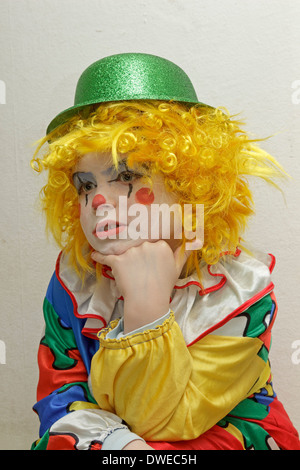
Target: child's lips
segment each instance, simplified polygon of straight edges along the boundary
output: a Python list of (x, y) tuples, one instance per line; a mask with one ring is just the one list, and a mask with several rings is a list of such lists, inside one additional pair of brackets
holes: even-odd
[(98, 223), (97, 223), (96, 227), (93, 233), (95, 237), (99, 238), (100, 239), (104, 239), (112, 237), (114, 237), (118, 234), (126, 229), (127, 227), (126, 225), (114, 220), (104, 220)]

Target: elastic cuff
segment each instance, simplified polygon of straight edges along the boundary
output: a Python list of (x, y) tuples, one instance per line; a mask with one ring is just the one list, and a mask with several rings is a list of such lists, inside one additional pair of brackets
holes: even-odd
[(170, 314), (171, 310), (169, 310), (165, 315), (154, 321), (130, 332), (126, 334), (124, 334), (124, 320), (125, 319), (121, 318), (118, 324), (114, 329), (110, 330), (106, 336), (107, 339), (117, 339), (135, 334), (144, 332), (146, 330), (154, 329), (158, 326), (162, 324), (168, 317)]
[(137, 439), (141, 440), (145, 442), (144, 439), (133, 433), (130, 430), (122, 428), (124, 429), (118, 429), (114, 431), (105, 438), (102, 446), (102, 450), (121, 450), (130, 442)]
[(110, 338), (108, 335), (110, 331), (116, 327), (119, 321), (113, 321), (110, 326), (106, 328), (99, 331), (97, 335), (99, 339), (100, 345), (101, 347), (111, 349), (122, 349), (130, 347), (146, 342), (154, 340), (159, 337), (167, 333), (171, 328), (175, 320), (174, 313), (171, 311), (170, 313), (164, 321), (153, 329), (146, 329), (140, 332), (119, 337), (115, 338)]

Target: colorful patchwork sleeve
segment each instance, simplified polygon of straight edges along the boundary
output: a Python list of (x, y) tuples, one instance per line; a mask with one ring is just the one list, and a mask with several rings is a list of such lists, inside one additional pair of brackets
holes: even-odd
[(37, 395), (38, 402), (33, 406), (40, 419), (40, 438), (32, 446), (33, 450), (73, 449), (84, 450), (89, 449), (93, 450), (104, 449), (105, 441), (113, 435), (118, 435), (119, 445), (124, 445), (133, 439), (129, 430), (116, 415), (100, 409), (89, 391), (87, 371), (77, 346), (72, 328), (59, 317), (47, 297), (44, 302), (45, 334), (40, 343), (38, 354), (38, 360), (40, 372)]
[(121, 417), (128, 423), (132, 430), (148, 441), (178, 441), (195, 439), (216, 424), (248, 397), (264, 387), (268, 381), (271, 373), (268, 359), (271, 331), (275, 313), (275, 305), (272, 298), (269, 294), (244, 312), (242, 317), (230, 320), (223, 328), (210, 333), (186, 346), (181, 331), (172, 314), (160, 327), (120, 339), (112, 339), (106, 338), (108, 331), (115, 327), (115, 323), (99, 334), (100, 348), (93, 358), (91, 372), (93, 394), (100, 407)]

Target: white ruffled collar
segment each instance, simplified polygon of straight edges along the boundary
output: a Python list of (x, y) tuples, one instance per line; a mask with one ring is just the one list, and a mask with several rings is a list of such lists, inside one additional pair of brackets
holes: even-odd
[[(271, 274), (276, 260), (272, 255), (268, 255), (257, 252), (253, 257), (238, 249), (235, 255), (224, 255), (216, 265), (211, 266), (204, 264), (200, 265), (202, 278), (200, 283), (196, 273), (177, 281), (172, 294), (170, 306), (183, 333), (186, 343), (190, 344), (200, 337), (214, 330), (247, 307), (272, 290)], [(65, 255), (60, 253), (57, 263), (56, 273), (62, 285), (72, 298), (75, 316), (86, 319), (82, 334), (95, 339), (98, 331), (107, 325), (110, 321), (123, 316), (123, 300), (119, 293), (115, 282), (108, 267), (103, 267), (103, 276), (99, 282), (94, 275), (89, 275), (82, 287), (82, 282), (76, 273), (69, 265)]]

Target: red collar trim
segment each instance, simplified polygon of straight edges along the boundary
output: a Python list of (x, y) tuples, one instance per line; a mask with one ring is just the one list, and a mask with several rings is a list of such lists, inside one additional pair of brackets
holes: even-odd
[[(198, 293), (202, 296), (218, 290), (224, 286), (227, 281), (226, 275), (219, 273), (211, 273), (211, 265), (207, 265), (207, 269), (209, 274), (214, 277), (219, 277), (220, 281), (216, 284), (208, 288), (204, 288), (200, 282), (195, 280), (186, 282), (183, 286), (175, 285), (173, 289), (183, 289), (192, 285), (196, 285), (199, 289)], [(111, 268), (105, 264), (102, 268), (102, 272), (103, 276), (112, 280), (115, 280), (113, 276), (108, 273), (111, 272)], [(228, 255), (234, 256), (235, 258), (239, 257), (241, 253), (241, 249), (237, 248), (234, 253), (227, 251), (221, 253), (220, 257)], [(271, 274), (273, 270), (276, 262), (275, 257), (271, 253), (267, 254), (271, 257), (271, 262), (269, 268)]]
[[(191, 285), (197, 285), (199, 288), (199, 295), (203, 296), (209, 293), (216, 291), (220, 289), (224, 286), (227, 281), (227, 279), (225, 275), (220, 273), (212, 273), (211, 270), (211, 265), (207, 265), (207, 269), (209, 274), (214, 277), (219, 277), (221, 278), (219, 282), (220, 283), (215, 284), (215, 285), (205, 289), (200, 282), (196, 281), (189, 281), (185, 284), (181, 286), (174, 285), (174, 289), (182, 289), (187, 287)], [(221, 257), (225, 256), (226, 255), (233, 255), (234, 257), (238, 257), (241, 253), (241, 249), (237, 248), (235, 253), (229, 252), (229, 251), (221, 253)]]
[[(78, 311), (78, 305), (76, 299), (74, 295), (68, 288), (65, 284), (63, 280), (61, 279), (59, 271), (60, 271), (60, 262), (62, 254), (62, 252), (60, 252), (57, 259), (56, 264), (55, 270), (56, 276), (61, 285), (71, 298), (73, 306), (73, 312), (75, 316), (76, 317), (82, 319), (87, 318), (91, 318), (96, 319), (101, 321), (103, 325), (97, 331), (97, 332), (101, 329), (107, 326), (107, 323), (103, 317), (99, 315), (89, 314), (79, 314)], [(87, 329), (83, 328), (82, 333), (86, 335), (95, 339), (95, 337), (91, 335), (91, 336), (87, 333), (95, 329)]]
[[(95, 328), (83, 328), (82, 333), (86, 336), (95, 339), (95, 336), (99, 330), (107, 326), (107, 322), (102, 316), (93, 314), (78, 314), (78, 305), (75, 296), (68, 288), (60, 277), (60, 263), (62, 252), (60, 252), (57, 259), (55, 269), (56, 276), (61, 285), (70, 297), (73, 305), (73, 310), (75, 317), (82, 319), (87, 318), (91, 318), (96, 319), (102, 322), (102, 326), (99, 329)], [(218, 328), (243, 311), (244, 311), (261, 298), (271, 292), (274, 288), (272, 281), (265, 289), (240, 306), (221, 321), (203, 333), (191, 343), (188, 346), (192, 345), (211, 332)], [(221, 278), (220, 282), (210, 288), (204, 289), (202, 285), (197, 281), (189, 281), (185, 284), (181, 286), (174, 285), (174, 289), (182, 289), (194, 284), (199, 287), (199, 295), (203, 296), (207, 294), (218, 290), (224, 286), (227, 281), (226, 275), (219, 273), (211, 273), (211, 265), (208, 265), (207, 268), (210, 275), (214, 277), (219, 277)], [(108, 273), (112, 269), (106, 265), (102, 267), (102, 272), (103, 276), (112, 280), (116, 280)], [(275, 256), (270, 253), (271, 261), (269, 268), (271, 274), (273, 270), (276, 262)], [(241, 254), (241, 250), (238, 247), (233, 256), (237, 257)], [(222, 256), (231, 254), (233, 253), (225, 252), (220, 255)], [(119, 300), (124, 300), (122, 296)]]
[(274, 293), (272, 292), (274, 288), (274, 284), (271, 282), (268, 286), (261, 291), (236, 309), (229, 314), (222, 320), (205, 331), (194, 340), (186, 346), (189, 347), (196, 343), (204, 337), (211, 333), (225, 324), (230, 320), (235, 317), (239, 314), (247, 310), (251, 306), (257, 302), (265, 296), (271, 294), (273, 299), (275, 299)]

